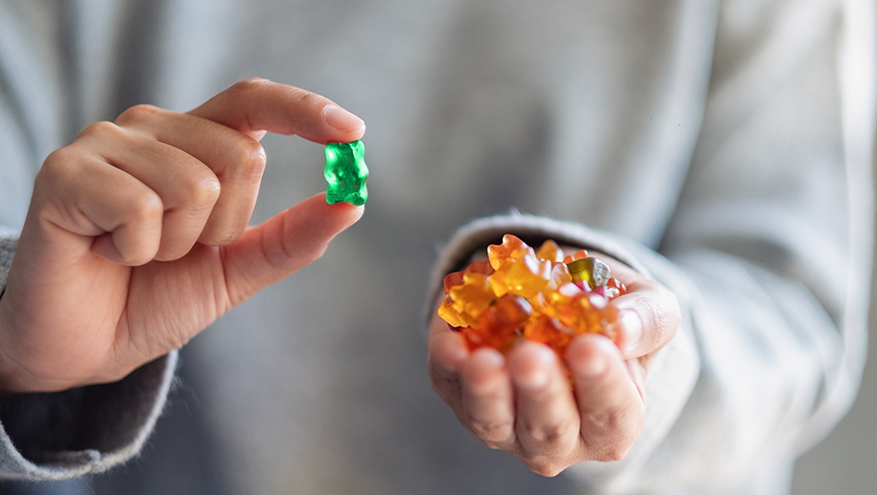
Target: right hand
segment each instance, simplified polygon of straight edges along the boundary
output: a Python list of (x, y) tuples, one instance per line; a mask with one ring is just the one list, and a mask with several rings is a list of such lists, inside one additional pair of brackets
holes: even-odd
[(267, 157), (258, 141), (268, 132), (299, 136), (318, 143), (348, 142), (361, 138), (365, 128), (362, 121), (325, 98), (300, 89), (259, 79), (239, 82), (185, 115), (141, 104), (126, 111), (114, 122), (100, 122), (85, 129), (72, 144), (49, 155), (37, 177), (32, 200), (0, 306), (0, 395), (27, 392), (52, 391), (119, 380), (138, 367), (182, 345), (224, 313), (262, 289), (319, 258), (333, 237), (360, 219), (364, 208), (345, 204), (328, 205), (321, 192), (256, 227), (248, 227)]
[[(555, 476), (570, 466), (587, 460), (612, 461), (624, 458), (639, 436), (645, 420), (645, 383), (651, 358), (676, 334), (681, 315), (677, 299), (666, 287), (601, 254), (601, 259), (611, 266), (613, 275), (625, 283), (630, 292), (611, 301), (618, 310), (621, 324), (617, 344), (601, 334), (586, 334), (575, 337), (566, 349), (564, 360), (574, 385), (573, 391), (560, 358), (546, 345), (522, 339), (505, 355), (492, 348), (484, 347), (470, 351), (460, 333), (454, 331), (434, 312), (431, 320), (428, 350), (428, 369), (433, 389), (454, 411), (462, 425), (489, 447), (510, 452), (537, 474)], [(443, 293), (436, 306), (444, 299)]]

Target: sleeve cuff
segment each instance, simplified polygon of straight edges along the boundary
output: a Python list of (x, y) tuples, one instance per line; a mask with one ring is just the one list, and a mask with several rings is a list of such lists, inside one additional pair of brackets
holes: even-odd
[(175, 351), (141, 367), (119, 382), (85, 387), (57, 393), (21, 395), (9, 398), (0, 403), (0, 477), (30, 480), (59, 480), (107, 470), (137, 455), (154, 428), (155, 424), (163, 409), (173, 380), (178, 355)]

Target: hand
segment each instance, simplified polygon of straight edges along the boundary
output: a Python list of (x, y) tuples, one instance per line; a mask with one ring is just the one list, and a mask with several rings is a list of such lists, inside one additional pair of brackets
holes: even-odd
[(256, 227), (246, 227), (254, 207), (266, 158), (259, 141), (268, 132), (299, 136), (323, 144), (331, 141), (348, 142), (360, 138), (365, 130), (361, 120), (321, 96), (300, 89), (253, 78), (236, 84), (185, 115), (143, 105), (126, 110), (115, 122), (100, 122), (85, 129), (72, 144), (49, 155), (37, 177), (33, 197), (0, 306), (0, 394), (36, 391), (55, 391), (88, 384), (116, 381), (143, 364), (180, 347), (221, 315), (262, 289), (319, 258), (333, 237), (360, 219), (364, 209), (346, 204), (328, 205), (319, 193)]
[(680, 309), (674, 295), (663, 286), (604, 256), (598, 256), (610, 265), (613, 276), (625, 283), (630, 293), (611, 301), (618, 309), (622, 325), (617, 345), (605, 336), (594, 334), (577, 336), (567, 347), (566, 360), (574, 385), (573, 391), (556, 354), (547, 345), (521, 340), (505, 357), (493, 348), (481, 348), (470, 353), (461, 336), (437, 316), (433, 317), (430, 330), (428, 365), (433, 388), (454, 411), (462, 424), (489, 447), (508, 451), (522, 460), (532, 471), (545, 476), (555, 476), (571, 465), (587, 460), (611, 461), (623, 458), (637, 439), (645, 418), (644, 385), (650, 360), (675, 334), (680, 318)]

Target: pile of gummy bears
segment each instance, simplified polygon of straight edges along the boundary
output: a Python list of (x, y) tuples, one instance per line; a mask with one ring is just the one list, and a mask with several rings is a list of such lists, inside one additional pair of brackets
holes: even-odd
[(439, 316), (463, 336), (470, 350), (487, 345), (506, 353), (518, 339), (523, 338), (546, 344), (562, 356), (567, 345), (577, 334), (600, 333), (616, 340), (617, 310), (609, 301), (628, 292), (623, 283), (610, 276), (609, 266), (582, 250), (565, 258), (560, 247), (553, 240), (546, 240), (537, 251), (515, 236), (507, 233), (500, 244), (487, 247), (488, 261), (473, 263), (462, 271), (450, 273), (444, 279), (445, 299), (438, 311)]

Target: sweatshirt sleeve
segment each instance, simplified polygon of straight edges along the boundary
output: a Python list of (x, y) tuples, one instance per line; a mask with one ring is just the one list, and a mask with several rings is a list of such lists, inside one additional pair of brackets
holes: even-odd
[[(32, 480), (58, 480), (106, 470), (137, 455), (152, 431), (163, 408), (171, 385), (178, 354), (173, 352), (141, 367), (119, 382), (74, 389), (62, 392), (19, 395), (0, 400), (0, 478)], [(0, 298), (5, 288), (6, 278), (15, 250), (17, 237), (7, 230), (0, 233)]]
[(565, 472), (602, 493), (781, 493), (786, 490), (793, 459), (825, 436), (848, 409), (857, 391), (865, 356), (873, 228), (871, 163), (874, 106), (873, 83), (874, 59), (868, 36), (856, 37), (855, 18), (842, 18), (837, 2), (812, 2), (807, 5), (778, 2), (774, 12), (763, 13), (758, 33), (740, 32), (742, 12), (722, 11), (710, 87), (701, 133), (676, 210), (658, 246), (647, 246), (574, 223), (518, 214), (478, 220), (459, 230), (441, 253), (433, 278), (433, 291), (440, 290), (441, 276), (463, 265), (473, 251), (498, 240), (506, 232), (534, 240), (549, 238), (603, 251), (663, 283), (679, 297), (683, 317), (677, 336), (655, 356), (646, 385), (647, 416), (641, 436), (625, 459), (608, 463), (584, 462)]

